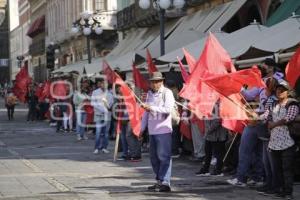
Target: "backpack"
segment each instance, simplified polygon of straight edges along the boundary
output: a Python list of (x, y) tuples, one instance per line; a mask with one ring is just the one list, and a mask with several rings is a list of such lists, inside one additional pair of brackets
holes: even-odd
[[(300, 115), (299, 112), (295, 120), (292, 121), (287, 124), (289, 131), (290, 136), (295, 140), (300, 140)], [(299, 102), (295, 99), (289, 99), (285, 107), (286, 107), (287, 110), (289, 108), (287, 107), (294, 105), (298, 106), (299, 109), (300, 107)]]
[[(173, 108), (173, 110), (172, 108), (170, 115), (171, 113), (172, 125), (179, 125), (180, 119), (180, 114), (178, 108), (178, 107), (175, 103)], [(164, 103), (166, 99), (165, 100), (166, 91), (168, 90), (164, 89), (162, 96)]]

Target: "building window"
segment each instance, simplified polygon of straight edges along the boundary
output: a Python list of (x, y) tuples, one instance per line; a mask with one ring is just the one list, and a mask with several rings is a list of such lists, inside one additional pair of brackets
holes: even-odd
[(4, 67), (8, 66), (8, 59), (0, 59), (0, 66), (6, 66)]
[(95, 0), (95, 6), (96, 10), (97, 10), (101, 11), (106, 10), (105, 0)]

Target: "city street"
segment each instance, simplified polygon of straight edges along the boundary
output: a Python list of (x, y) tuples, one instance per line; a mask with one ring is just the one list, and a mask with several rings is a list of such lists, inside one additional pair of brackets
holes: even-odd
[[(148, 192), (146, 187), (153, 183), (153, 176), (149, 160), (148, 154), (143, 154), (143, 161), (135, 163), (122, 161), (112, 162), (114, 143), (109, 143), (111, 154), (101, 154), (95, 155), (92, 153), (94, 144), (92, 135), (89, 135), (90, 140), (77, 142), (75, 133), (56, 133), (54, 128), (49, 126), (48, 122), (26, 122), (25, 118), (26, 114), (26, 110), (24, 106), (18, 105), (14, 121), (7, 121), (6, 114), (3, 103), (3, 98), (0, 103), (0, 195), (0, 199), (7, 199), (34, 200), (38, 199), (47, 200), (54, 200), (68, 199), (72, 200), (81, 199), (145, 199), (149, 200), (160, 199), (207, 199), (211, 200), (232, 199), (273, 199), (259, 195), (255, 191), (248, 188), (244, 189), (235, 188), (229, 185), (224, 181), (230, 177), (196, 177), (194, 174), (199, 168), (198, 164), (191, 162), (186, 159), (181, 159), (174, 160), (172, 184), (173, 193), (168, 193)], [(300, 199), (300, 185), (295, 185), (295, 199)]]

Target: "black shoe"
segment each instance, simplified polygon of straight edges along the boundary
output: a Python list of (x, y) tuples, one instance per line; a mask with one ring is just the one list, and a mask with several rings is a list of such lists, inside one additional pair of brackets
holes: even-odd
[(116, 159), (119, 161), (124, 161), (129, 160), (128, 156), (122, 156)]
[(131, 162), (140, 162), (141, 161), (141, 157), (139, 156), (134, 156), (136, 157), (132, 157), (128, 160)]
[(198, 176), (209, 176), (210, 175), (209, 170), (203, 169), (205, 168), (201, 168), (200, 171), (199, 171), (195, 173), (197, 177)]
[(160, 189), (160, 185), (157, 183), (153, 185), (148, 187), (148, 190), (154, 191), (155, 190)]
[(171, 192), (171, 190), (170, 186), (166, 185), (160, 185), (159, 190), (159, 192)]
[(221, 170), (212, 170), (214, 171), (209, 174), (212, 176), (224, 176), (224, 175)]

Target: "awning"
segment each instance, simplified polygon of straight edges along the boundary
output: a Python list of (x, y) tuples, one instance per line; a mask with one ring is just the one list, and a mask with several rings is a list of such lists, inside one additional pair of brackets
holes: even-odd
[(83, 72), (83, 67), (87, 65), (87, 61), (85, 59), (84, 61), (80, 61), (67, 65), (55, 70), (52, 72), (53, 74), (56, 73), (68, 73), (74, 71), (79, 72), (77, 73), (82, 74)]
[[(204, 10), (201, 10), (191, 15), (188, 15), (182, 18), (181, 22), (165, 41), (165, 53), (171, 52), (183, 46), (198, 40), (205, 35), (206, 31), (220, 31), (225, 24), (231, 19), (246, 2), (248, 0), (234, 0), (234, 1), (218, 5), (216, 7)], [(158, 36), (148, 47), (153, 57), (155, 58), (159, 57), (160, 41)], [(144, 57), (146, 56), (145, 51), (139, 51), (138, 54)]]
[(27, 32), (27, 36), (31, 37), (32, 38), (40, 33), (44, 32), (45, 30), (45, 15), (42, 16), (38, 18), (32, 23)]
[(280, 6), (268, 19), (266, 23), (267, 26), (271, 26), (280, 22), (288, 18), (292, 15), (293, 12), (295, 12), (295, 14), (300, 15), (300, 1), (298, 0), (285, 0)]
[[(165, 62), (177, 62), (177, 55), (181, 60), (184, 56), (182, 49), (183, 48), (187, 49), (188, 52), (190, 52), (190, 54), (196, 58), (198, 58), (203, 48), (207, 37), (206, 38), (207, 32), (204, 37), (201, 38), (195, 42), (191, 43), (187, 45), (177, 49), (163, 56), (158, 58), (158, 60)], [(225, 40), (226, 35), (228, 35), (227, 33), (221, 32), (215, 32), (214, 34), (220, 42)]]
[(242, 55), (247, 52), (248, 49), (257, 41), (261, 39), (262, 35), (268, 28), (259, 24), (260, 23), (254, 22), (249, 25), (243, 28), (231, 33), (222, 41), (221, 42), (223, 46), (227, 51), (230, 54), (231, 58), (236, 58)]
[[(113, 68), (119, 67), (122, 71), (126, 71), (131, 69), (132, 63), (138, 55), (135, 53), (141, 51), (145, 51), (144, 49), (155, 39), (159, 36), (159, 26), (154, 26), (156, 27), (146, 28), (141, 28), (132, 30), (127, 33), (127, 37), (119, 43), (117, 47), (114, 48), (110, 54), (105, 57), (105, 58), (111, 66)], [(167, 35), (174, 30), (178, 22), (174, 20), (166, 23), (166, 28), (165, 35)]]
[(118, 45), (108, 54), (108, 57), (115, 57), (123, 55), (128, 53), (129, 52), (134, 50), (139, 44), (139, 42), (138, 42), (142, 37), (148, 30), (148, 28), (137, 28), (139, 29), (132, 30), (127, 33), (125, 39), (120, 41)]
[(293, 47), (297, 45), (300, 41), (300, 17), (298, 16), (293, 16), (271, 27), (264, 31), (263, 30), (263, 35), (256, 42), (252, 47), (259, 50), (273, 53), (288, 49)]

